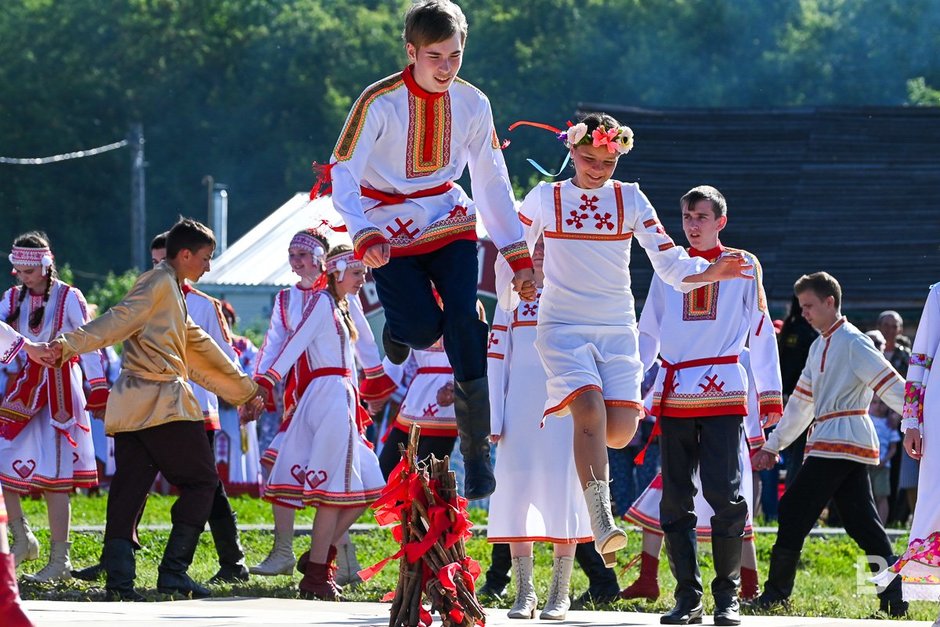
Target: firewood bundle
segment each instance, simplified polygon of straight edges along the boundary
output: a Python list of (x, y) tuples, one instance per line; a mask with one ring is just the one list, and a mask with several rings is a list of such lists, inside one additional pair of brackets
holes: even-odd
[[(361, 573), (367, 579), (392, 560), (399, 559), (400, 567), (398, 580), (391, 606), (389, 627), (428, 627), (431, 623), (431, 612), (438, 612), (445, 627), (469, 627), (485, 624), (485, 613), (475, 596), (474, 582), (480, 571), (479, 564), (465, 553), (465, 538), (469, 537), (471, 524), (466, 514), (466, 499), (457, 495), (455, 474), (449, 470), (449, 459), (438, 460), (433, 455), (426, 462), (416, 463), (416, 456), (420, 427), (412, 424), (407, 448), (403, 452), (402, 460), (390, 476), (388, 485), (374, 505), (376, 518), (381, 526), (394, 524), (393, 534), (402, 547), (396, 554)], [(425, 602), (430, 604), (430, 611), (424, 606)]]

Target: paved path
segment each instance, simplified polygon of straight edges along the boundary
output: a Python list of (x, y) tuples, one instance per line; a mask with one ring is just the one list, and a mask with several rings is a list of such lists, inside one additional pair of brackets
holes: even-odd
[[(285, 599), (259, 598), (219, 598), (202, 600), (149, 603), (128, 603), (32, 601), (24, 603), (38, 627), (62, 627), (93, 624), (100, 627), (132, 626), (137, 627), (164, 625), (170, 622), (181, 627), (203, 626), (214, 627), (254, 625), (305, 625), (359, 627), (387, 627), (389, 604), (367, 603), (334, 603)], [(899, 621), (845, 620), (829, 618), (777, 617), (757, 617), (745, 616), (743, 627), (916, 627), (928, 626), (929, 622)], [(594, 626), (599, 627), (659, 625), (659, 615), (622, 612), (579, 612), (569, 612), (564, 625)], [(520, 627), (537, 624), (560, 624), (556, 622), (510, 620), (503, 609), (488, 610), (487, 626)], [(707, 617), (704, 624), (712, 625), (711, 617)]]

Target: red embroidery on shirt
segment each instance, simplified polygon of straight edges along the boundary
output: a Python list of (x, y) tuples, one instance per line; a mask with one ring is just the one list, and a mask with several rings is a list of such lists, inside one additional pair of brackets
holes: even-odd
[(698, 384), (702, 389), (702, 394), (707, 394), (710, 392), (722, 393), (725, 382), (716, 383), (719, 375), (716, 374), (710, 377), (705, 377), (707, 384)]
[(411, 219), (404, 223), (402, 222), (401, 218), (396, 217), (395, 222), (398, 229), (396, 230), (391, 226), (385, 226), (392, 238), (402, 237), (412, 239), (419, 231), (418, 227), (412, 231), (407, 228), (412, 225), (414, 221)]

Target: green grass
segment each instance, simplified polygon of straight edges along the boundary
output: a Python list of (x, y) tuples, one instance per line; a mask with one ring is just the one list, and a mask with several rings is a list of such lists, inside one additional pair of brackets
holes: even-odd
[[(792, 615), (867, 618), (875, 614), (878, 605), (876, 596), (856, 593), (856, 564), (861, 550), (847, 537), (811, 538), (806, 543), (790, 609), (784, 613)], [(256, 596), (296, 598), (300, 574), (290, 576), (254, 577), (246, 584), (214, 586), (216, 596)], [(143, 531), (140, 536), (144, 547), (137, 555), (138, 586), (149, 599), (158, 600), (165, 598), (155, 591), (157, 567), (168, 531)], [(21, 593), (25, 599), (102, 600), (102, 584), (71, 581), (55, 585), (21, 583)], [(388, 530), (378, 530), (353, 536), (362, 566), (370, 565), (395, 552), (397, 548)], [(657, 602), (623, 601), (600, 609), (623, 610), (660, 613), (670, 609), (674, 582), (664, 558), (660, 564), (661, 597)], [(378, 601), (397, 582), (397, 565), (393, 563), (369, 582), (348, 590), (347, 598), (356, 601)], [(48, 543), (44, 502), (37, 500), (25, 500), (24, 509), (42, 545), (41, 559), (21, 565), (20, 573), (34, 572), (42, 567), (47, 557)], [(77, 496), (73, 500), (73, 525), (101, 525), (105, 516), (106, 498)], [(100, 533), (73, 533), (72, 564), (77, 568), (96, 562), (102, 545)], [(242, 524), (271, 524), (270, 506), (259, 500), (239, 496), (231, 500)], [(198, 581), (206, 581), (218, 569), (210, 534), (202, 536), (190, 574)], [(244, 531), (241, 536), (250, 565), (264, 558), (271, 546), (272, 534), (264, 531)], [(551, 550), (546, 544), (536, 547), (536, 587), (540, 600), (546, 597), (551, 568)], [(143, 525), (168, 524), (173, 497), (151, 496), (143, 521)], [(619, 571), (640, 549), (641, 535), (631, 531), (627, 550), (620, 552), (618, 571), (621, 586), (629, 584), (638, 574), (636, 568), (624, 574)], [(485, 573), (490, 561), (490, 548), (484, 537), (475, 537), (468, 542), (468, 553), (479, 561)], [(762, 535), (757, 538), (759, 567), (763, 584), (774, 536)], [(933, 621), (937, 613), (936, 603), (912, 602), (909, 619)], [(571, 582), (575, 597), (587, 588), (587, 578), (576, 568)], [(710, 552), (706, 545), (701, 551), (701, 564), (707, 590), (711, 569)], [(298, 512), (296, 529), (310, 529), (313, 511)], [(309, 537), (297, 536), (294, 542), (294, 552), (298, 555), (309, 546)], [(477, 524), (486, 524), (486, 512), (473, 508), (470, 515)], [(511, 604), (511, 595), (496, 604), (508, 608)], [(903, 539), (895, 545), (899, 553), (906, 547)], [(371, 514), (366, 513), (359, 522), (372, 522)], [(710, 598), (706, 594), (706, 608), (710, 609)]]

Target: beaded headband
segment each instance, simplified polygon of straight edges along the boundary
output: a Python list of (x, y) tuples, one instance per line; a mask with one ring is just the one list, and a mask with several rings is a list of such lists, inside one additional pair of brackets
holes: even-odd
[(309, 251), (314, 258), (315, 261), (321, 264), (324, 262), (326, 251), (323, 243), (317, 231), (310, 229), (310, 230), (297, 233), (293, 237), (288, 248), (298, 248)]
[(343, 281), (346, 270), (352, 270), (366, 267), (362, 261), (355, 258), (353, 251), (345, 251), (327, 259), (326, 268), (326, 273), (339, 272), (338, 280)]
[(46, 275), (53, 263), (54, 257), (49, 248), (36, 248), (13, 246), (12, 251), (8, 258), (13, 266), (42, 266), (42, 275)]

